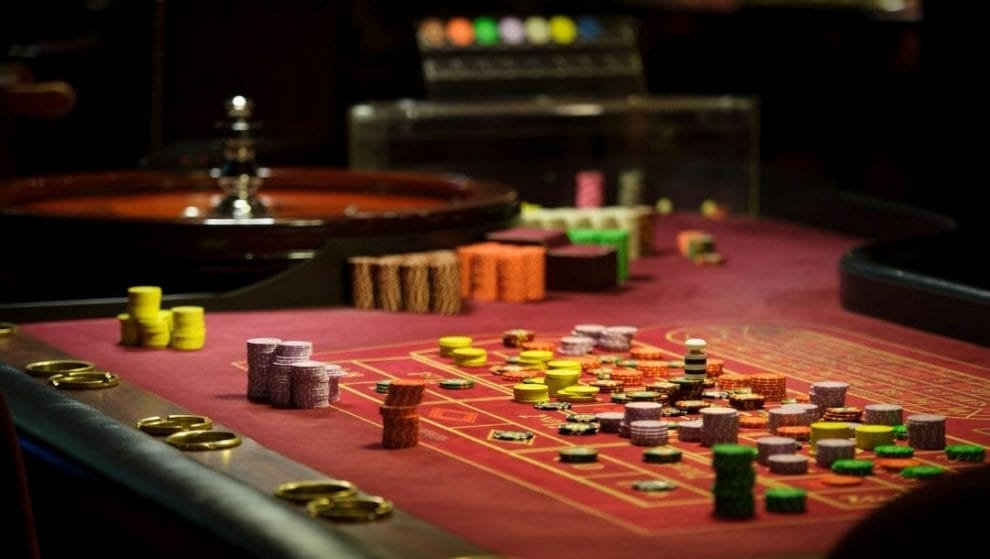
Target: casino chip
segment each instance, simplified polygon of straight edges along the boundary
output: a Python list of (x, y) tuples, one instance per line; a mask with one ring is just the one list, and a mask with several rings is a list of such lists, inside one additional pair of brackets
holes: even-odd
[(518, 441), (524, 441), (533, 439), (535, 435), (531, 432), (527, 431), (518, 431), (501, 430), (493, 432), (493, 438), (497, 440)]
[(588, 463), (597, 461), (598, 453), (597, 449), (586, 447), (568, 447), (560, 450), (559, 455), (560, 461), (564, 463)]
[(571, 404), (567, 402), (541, 402), (534, 405), (534, 409), (549, 411), (560, 411), (567, 410), (571, 408)]
[(593, 423), (598, 421), (595, 414), (587, 413), (574, 413), (566, 416), (566, 421), (570, 422), (581, 423)]
[(643, 480), (634, 482), (632, 486), (635, 490), (643, 492), (661, 492), (670, 491), (676, 488), (676, 484), (665, 480), (654, 479), (652, 480)]
[(906, 479), (923, 479), (921, 480), (934, 479), (940, 477), (946, 472), (945, 468), (932, 465), (919, 465), (917, 466), (909, 467), (902, 470), (899, 475)]
[(653, 463), (659, 463), (663, 464), (676, 463), (681, 461), (682, 451), (673, 447), (661, 446), (649, 448), (644, 450), (643, 455), (644, 462)]
[(564, 435), (576, 435), (580, 436), (585, 435), (593, 435), (599, 432), (599, 425), (596, 423), (578, 423), (570, 422), (568, 423), (560, 424), (558, 427), (558, 433)]
[(446, 389), (451, 389), (455, 390), (462, 389), (468, 389), (473, 388), (475, 384), (473, 380), (460, 378), (454, 379), (445, 379), (439, 382), (439, 387)]

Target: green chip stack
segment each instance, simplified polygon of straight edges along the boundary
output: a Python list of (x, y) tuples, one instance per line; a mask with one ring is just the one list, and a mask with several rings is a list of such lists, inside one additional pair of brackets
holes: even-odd
[(611, 246), (616, 249), (617, 263), (617, 277), (620, 282), (625, 282), (629, 276), (629, 233), (621, 229), (603, 229), (569, 228), (567, 232), (568, 237), (572, 244), (599, 245)]
[(785, 487), (769, 488), (765, 494), (765, 501), (766, 511), (771, 513), (794, 514), (803, 513), (807, 511), (806, 504), (807, 491), (801, 489)]
[(755, 513), (754, 489), (756, 474), (752, 464), (757, 455), (757, 449), (737, 444), (722, 443), (713, 445), (713, 458), (712, 465), (717, 475), (713, 488), (716, 516), (727, 519), (742, 519), (751, 518)]
[(887, 445), (880, 445), (873, 448), (873, 450), (878, 458), (912, 458), (914, 455), (914, 448), (909, 446)]
[(944, 448), (948, 459), (953, 460), (967, 462), (984, 462), (986, 459), (986, 452), (984, 447), (978, 445), (966, 444), (959, 444), (955, 445), (949, 445)]
[(833, 462), (831, 466), (832, 471), (836, 474), (842, 475), (861, 476), (865, 476), (872, 475), (874, 463), (870, 460), (856, 459), (840, 459)]
[(907, 440), (907, 429), (906, 425), (900, 424), (902, 425), (893, 425), (893, 431), (894, 435), (897, 440)]
[(932, 479), (940, 477), (945, 473), (945, 469), (941, 467), (932, 465), (920, 465), (918, 466), (914, 466), (903, 469), (900, 474), (904, 479), (921, 479), (923, 480)]

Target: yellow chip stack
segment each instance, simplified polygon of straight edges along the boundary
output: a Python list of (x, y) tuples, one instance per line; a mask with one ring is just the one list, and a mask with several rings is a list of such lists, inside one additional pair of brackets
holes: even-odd
[(551, 396), (556, 396), (558, 392), (570, 386), (577, 384), (580, 374), (580, 370), (568, 369), (551, 369), (546, 371), (545, 376), (545, 382), (548, 388), (548, 391)]
[[(168, 340), (164, 340), (164, 345), (160, 345), (163, 336), (167, 335), (167, 329), (163, 335), (165, 325), (161, 324), (160, 316), (162, 296), (162, 289), (157, 286), (141, 285), (128, 288), (128, 298), (126, 312), (129, 320), (134, 321), (133, 327), (137, 330), (138, 336), (137, 345), (150, 345), (154, 347), (164, 347), (168, 345)], [(125, 343), (123, 337), (121, 343)]]
[(513, 401), (520, 403), (538, 403), (548, 400), (548, 389), (546, 385), (533, 383), (521, 383), (513, 386)]
[(566, 387), (557, 392), (556, 396), (559, 400), (571, 403), (590, 403), (596, 401), (595, 395), (599, 393), (600, 389), (598, 387), (580, 384), (575, 384)]
[(204, 346), (206, 335), (204, 308), (200, 306), (178, 306), (171, 309), (172, 319), (172, 332), (170, 346), (175, 349), (186, 350), (199, 350)]
[(472, 338), (465, 336), (446, 336), (439, 338), (438, 342), (440, 353), (440, 355), (447, 357), (453, 357), (453, 351), (458, 348), (470, 347), (473, 341)]
[(486, 365), (487, 361), (487, 353), (485, 349), (472, 347), (461, 347), (453, 350), (452, 354), (454, 359), (455, 364), (466, 367), (480, 367)]
[(553, 359), (554, 355), (553, 351), (541, 350), (525, 350), (520, 352), (518, 356), (520, 365), (526, 366), (537, 367), (541, 369), (547, 369), (547, 363)]
[(140, 345), (140, 336), (137, 321), (131, 317), (128, 313), (119, 313), (117, 317), (120, 328), (120, 345), (135, 346)]
[(881, 425), (867, 424), (857, 426), (855, 432), (856, 448), (867, 450), (872, 450), (878, 446), (895, 444), (895, 437), (893, 427), (888, 425)]
[(546, 364), (549, 369), (572, 369), (580, 372), (583, 370), (581, 362), (577, 360), (565, 359), (554, 359), (547, 362)]
[(169, 346), (171, 337), (172, 316), (170, 310), (158, 310), (155, 320), (145, 319), (138, 319), (139, 333), (142, 346), (157, 348), (164, 348)]

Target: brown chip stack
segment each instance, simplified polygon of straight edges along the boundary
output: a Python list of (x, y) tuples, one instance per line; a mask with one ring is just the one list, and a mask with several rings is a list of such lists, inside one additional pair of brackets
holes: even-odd
[(408, 379), (397, 379), (390, 382), (384, 405), (380, 406), (380, 412), (383, 417), (383, 427), (382, 444), (384, 448), (389, 449), (407, 448), (417, 445), (420, 420), (416, 407), (422, 402), (426, 384), (424, 380)]

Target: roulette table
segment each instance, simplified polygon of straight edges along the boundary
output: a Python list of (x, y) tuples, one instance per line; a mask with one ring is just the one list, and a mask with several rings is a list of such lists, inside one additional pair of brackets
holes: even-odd
[[(630, 263), (629, 279), (614, 289), (597, 292), (548, 292), (544, 300), (522, 304), (466, 300), (461, 314), (442, 315), (355, 309), (343, 304), (233, 310), (206, 306), (206, 342), (199, 352), (122, 346), (116, 312), (55, 320), (13, 321), (0, 341), (0, 385), (24, 444), (29, 476), (54, 471), (32, 490), (46, 544), (56, 547), (59, 534), (73, 534), (71, 547), (107, 546), (99, 527), (113, 518), (115, 545), (152, 555), (195, 551), (216, 556), (354, 557), (827, 557), (879, 511), (986, 468), (985, 461), (956, 461), (943, 449), (915, 449), (913, 460), (942, 472), (938, 479), (912, 479), (882, 467), (874, 451), (860, 448), (855, 457), (878, 465), (852, 487), (826, 484), (833, 471), (817, 464), (806, 441), (795, 452), (810, 459), (805, 473), (776, 473), (754, 462), (754, 512), (746, 519), (727, 519), (713, 513), (713, 447), (679, 439), (675, 428), (665, 445), (682, 451), (679, 463), (644, 461), (644, 449), (613, 433), (565, 434), (561, 430), (569, 415), (622, 411), (604, 392), (567, 410), (543, 410), (513, 400), (513, 385), (490, 370), (519, 352), (503, 343), (508, 329), (532, 329), (537, 339), (556, 343), (581, 324), (632, 326), (631, 348), (646, 348), (674, 362), (684, 356), (686, 339), (704, 338), (709, 359), (722, 361), (724, 374), (775, 374), (786, 378), (786, 399), (805, 400), (817, 382), (848, 383), (844, 407), (861, 408), (880, 403), (901, 405), (905, 418), (919, 415), (944, 417), (945, 445), (986, 446), (990, 441), (990, 349), (848, 311), (840, 303), (839, 260), (864, 240), (776, 220), (738, 216), (713, 221), (694, 214), (655, 216), (655, 252)], [(261, 337), (311, 341), (314, 358), (343, 368), (339, 401), (320, 409), (280, 408), (248, 399), (246, 340)], [(308, 516), (305, 507), (272, 496), (279, 484), (304, 479), (343, 479), (395, 506), (390, 516), (369, 522), (341, 523)], [(401, 379), (425, 381), (417, 445), (396, 449), (383, 446), (380, 383)], [(139, 418), (186, 413), (210, 417), (214, 430), (236, 433), (242, 444), (217, 451), (182, 451), (134, 427)], [(57, 359), (83, 360), (115, 376), (117, 386), (101, 390), (57, 390), (47, 378), (24, 373), (29, 363)], [(724, 264), (697, 265), (677, 252), (676, 236), (682, 230), (705, 230), (715, 237)], [(485, 367), (463, 367), (440, 353), (438, 338), (463, 335), (488, 352)], [(768, 512), (766, 492), (780, 488), (804, 489), (808, 497), (805, 513)], [(895, 524), (918, 542), (937, 521), (930, 516)], [(594, 462), (565, 460), (561, 450), (576, 447), (598, 451)], [(738, 444), (755, 448), (767, 427), (738, 430)], [(894, 541), (889, 533), (876, 533), (878, 550)], [(935, 509), (948, 514), (962, 506), (954, 501)], [(673, 424), (699, 417), (689, 415), (664, 418)], [(640, 491), (643, 480), (666, 490)], [(505, 438), (504, 431), (532, 434)]]

